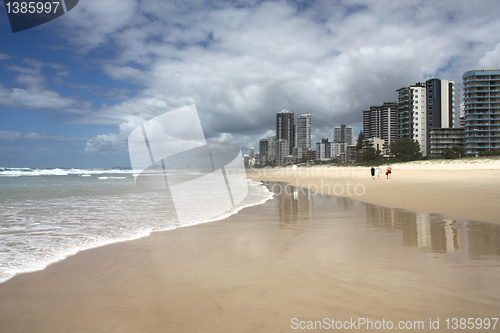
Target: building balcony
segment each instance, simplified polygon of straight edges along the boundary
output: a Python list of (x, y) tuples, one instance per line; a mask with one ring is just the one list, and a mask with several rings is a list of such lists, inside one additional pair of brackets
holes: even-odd
[(465, 120), (465, 125), (468, 126), (473, 125), (475, 124), (479, 126), (485, 126), (490, 125), (494, 126), (500, 124), (500, 120), (498, 119), (487, 117), (483, 117), (478, 116), (474, 117), (470, 117)]
[(500, 139), (498, 140), (484, 140), (474, 139), (466, 138), (465, 141), (466, 144), (500, 144)]
[(484, 132), (474, 131), (468, 131), (464, 133), (465, 135), (465, 137), (472, 138), (470, 137), (488, 138), (496, 138), (500, 136), (491, 133), (491, 131)]
[(494, 119), (488, 119), (476, 118), (472, 118), (467, 120), (466, 119), (465, 127), (472, 127), (476, 126), (479, 127), (492, 126), (494, 127), (499, 125), (494, 122)]
[(466, 84), (472, 82), (482, 82), (495, 81), (499, 81), (500, 83), (500, 77), (497, 75), (480, 75), (476, 76), (471, 76), (464, 78), (464, 83)]
[[(500, 128), (498, 125), (496, 129), (494, 128), (496, 127), (490, 128), (492, 127), (480, 127), (477, 126), (473, 127), (466, 127), (466, 128), (464, 132), (466, 135), (470, 135), (470, 133), (492, 133), (496, 136), (500, 130)], [(491, 134), (487, 134), (485, 135), (489, 135)]]
[(472, 118), (470, 117), (479, 116), (496, 116), (500, 115), (500, 112), (471, 112), (472, 110), (476, 110), (474, 109), (466, 109), (465, 112), (466, 110), (465, 116), (466, 120)]
[(500, 99), (493, 97), (492, 99), (491, 97), (487, 98), (471, 97), (467, 98), (466, 96), (465, 100), (464, 105), (477, 104), (498, 104), (500, 103)]
[(500, 103), (482, 103), (473, 102), (469, 103), (464, 103), (465, 109), (466, 110), (468, 111), (476, 109), (481, 110), (487, 110), (491, 109), (493, 113), (498, 113), (500, 110)]

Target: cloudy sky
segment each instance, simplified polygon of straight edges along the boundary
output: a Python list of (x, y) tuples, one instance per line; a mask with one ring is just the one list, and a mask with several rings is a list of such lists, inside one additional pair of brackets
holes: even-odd
[(500, 67), (500, 2), (496, 0), (386, 1), (379, 0), (353, 1), (234, 1), (80, 0), (79, 4), (64, 16), (33, 29), (12, 33), (5, 9), (0, 7), (0, 167), (97, 167), (130, 166), (126, 140), (132, 130), (148, 119), (186, 105), (196, 104), (207, 140), (237, 143), (243, 149), (274, 133), (275, 113), (287, 108), (297, 115), (312, 113), (313, 143), (323, 137), (332, 138), (332, 127), (342, 124), (354, 126), (357, 132), (361, 129), (362, 111), (370, 106), (397, 99), (396, 89), (433, 77), (461, 82), (465, 70)]

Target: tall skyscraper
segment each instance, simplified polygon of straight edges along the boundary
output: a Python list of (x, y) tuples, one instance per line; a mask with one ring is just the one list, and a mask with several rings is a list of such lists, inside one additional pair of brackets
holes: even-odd
[(267, 139), (260, 139), (259, 144), (259, 155), (260, 159), (259, 163), (262, 164), (264, 164), (268, 162), (269, 160), (268, 156), (269, 144), (269, 140)]
[(268, 137), (268, 145), (267, 162), (268, 162), (273, 165), (276, 165), (277, 155), (277, 140), (276, 136), (270, 136), (272, 137)]
[(480, 152), (485, 151), (500, 149), (500, 69), (486, 69), (482, 70), (474, 70), (464, 73), (463, 78), (464, 83), (465, 107), (464, 111), (465, 115), (465, 146), (466, 154), (471, 155), (478, 155)]
[(303, 114), (298, 118), (297, 119), (297, 145), (295, 145), (299, 148), (305, 148), (306, 150), (311, 148), (311, 114)]
[(398, 94), (398, 138), (407, 138), (415, 141), (419, 143), (421, 153), (425, 156), (427, 156), (427, 128), (426, 99), (426, 90), (425, 85), (421, 83), (418, 83), (409, 87), (404, 87), (397, 90)]
[(344, 125), (342, 125), (334, 128), (334, 142), (337, 143), (345, 143), (348, 145), (352, 145), (354, 141), (353, 134), (353, 127), (348, 126)]
[(433, 78), (426, 81), (426, 93), (427, 97), (426, 101), (427, 113), (427, 150), (428, 156), (435, 157), (441, 157), (444, 150), (439, 147), (452, 148), (455, 142), (461, 142), (454, 139), (449, 141), (451, 146), (447, 146), (443, 136), (453, 138), (461, 135), (459, 130), (456, 134), (453, 129), (460, 127), (460, 85), (452, 81), (444, 80), (437, 78)]
[(384, 102), (384, 104), (379, 106), (370, 106), (369, 110), (363, 111), (363, 134), (366, 139), (377, 138), (384, 140), (384, 149), (388, 149), (390, 147), (390, 143), (397, 140), (398, 136), (398, 106), (397, 102)]
[(276, 154), (277, 152), (276, 159), (276, 164), (277, 166), (281, 166), (285, 165), (286, 157), (290, 155), (289, 142), (288, 140), (282, 139), (278, 139), (276, 143)]
[(426, 88), (427, 98), (426, 103), (428, 115), (427, 120), (428, 128), (450, 128), (459, 127), (460, 121), (460, 84), (453, 81), (444, 80), (437, 78), (433, 78), (426, 81)]
[(294, 117), (294, 113), (288, 110), (282, 110), (276, 114), (276, 141), (283, 140), (287, 140), (289, 149), (288, 154), (291, 155), (293, 147), (295, 147), (295, 130)]

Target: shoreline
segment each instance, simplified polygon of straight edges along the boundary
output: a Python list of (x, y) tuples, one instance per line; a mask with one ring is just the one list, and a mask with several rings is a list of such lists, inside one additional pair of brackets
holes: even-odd
[(253, 172), (247, 172), (247, 178), (265, 181), (274, 181), (290, 183), (296, 186), (309, 188), (320, 193), (347, 197), (367, 203), (388, 207), (406, 209), (417, 212), (436, 213), (447, 217), (500, 224), (500, 206), (497, 201), (500, 196), (500, 160), (484, 160), (474, 163), (447, 163), (428, 161), (422, 161), (391, 165), (392, 169), (391, 179), (386, 179), (385, 172), (385, 166), (381, 166), (380, 179), (372, 180), (368, 167), (335, 167), (329, 166), (299, 167), (294, 171), (291, 167), (270, 169), (257, 169)]
[[(500, 159), (488, 159), (459, 160), (417, 161), (392, 165), (395, 177), (389, 180), (385, 179), (383, 170), (379, 178), (372, 182), (369, 173), (369, 167), (329, 166), (298, 167), (295, 172), (291, 167), (258, 169), (261, 173), (254, 173), (247, 171), (247, 179), (258, 181), (272, 181), (290, 184), (299, 187), (312, 190), (317, 193), (350, 198), (365, 203), (373, 204), (384, 207), (410, 210), (414, 212), (436, 213), (445, 217), (463, 219), (471, 221), (500, 224), (500, 205), (496, 205), (496, 198), (500, 197), (500, 188), (495, 184), (500, 184)], [(87, 248), (71, 253), (60, 259), (50, 263), (42, 268), (18, 273), (6, 280), (0, 282), (0, 285), (19, 275), (36, 273), (86, 251), (125, 242), (131, 242), (150, 236), (155, 233), (174, 230), (174, 229), (153, 231), (146, 235), (107, 243), (94, 247)], [(196, 225), (223, 221), (238, 213), (243, 209), (257, 205), (261, 205), (270, 198), (260, 203), (256, 203), (239, 209), (233, 214), (214, 221), (204, 222)], [(446, 185), (443, 191), (426, 191), (425, 195), (413, 201), (407, 198), (414, 198), (422, 193), (424, 187), (435, 188)], [(473, 198), (464, 198), (453, 186), (458, 186), (475, 194)], [(458, 179), (465, 179), (464, 174), (472, 171), (473, 175), (469, 181), (453, 184)], [(381, 191), (392, 190), (394, 195), (374, 195), (373, 190)], [(371, 185), (381, 184), (377, 189)], [(382, 184), (387, 181), (393, 185)], [(406, 192), (410, 188), (414, 193)], [(478, 188), (483, 183), (484, 188)], [(481, 191), (485, 188), (489, 191)], [(399, 197), (394, 200), (394, 196)], [(444, 198), (445, 193), (448, 197)]]
[[(166, 232), (181, 228), (191, 227), (208, 223), (212, 223), (226, 220), (232, 216), (238, 214), (241, 210), (246, 208), (260, 205), (271, 199), (273, 194), (269, 192), (257, 202), (248, 202), (242, 206), (234, 207), (232, 211), (226, 212), (217, 217), (208, 219), (203, 221), (184, 225), (175, 225), (164, 227), (162, 229), (142, 231), (132, 235), (122, 238), (104, 239), (97, 243), (86, 244), (82, 247), (76, 249), (72, 248), (69, 251), (58, 253), (54, 260), (46, 260), (42, 263), (28, 269), (18, 271), (13, 275), (4, 279), (4, 276), (0, 281), (0, 285), (20, 275), (36, 273), (44, 270), (51, 266), (62, 262), (70, 258), (83, 252), (125, 242), (132, 242), (152, 235), (156, 233)], [(248, 181), (260, 183), (260, 181), (247, 179)]]

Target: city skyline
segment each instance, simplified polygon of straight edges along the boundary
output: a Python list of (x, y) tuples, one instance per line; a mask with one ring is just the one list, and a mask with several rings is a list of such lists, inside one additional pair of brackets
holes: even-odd
[(461, 83), (463, 73), (469, 70), (498, 67), (500, 56), (500, 24), (496, 15), (500, 10), (499, 1), (443, 1), (437, 2), (405, 1), (363, 1), (355, 2), (301, 1), (171, 2), (120, 0), (82, 1), (64, 16), (40, 26), (13, 34), (5, 10), (0, 10), (0, 147), (0, 167), (106, 167), (130, 165), (126, 144), (127, 135), (143, 122), (180, 107), (195, 104), (208, 142), (222, 141), (235, 143), (245, 151), (251, 146), (257, 146), (260, 138), (270, 136), (274, 126), (274, 113), (286, 108), (298, 114), (312, 114), (311, 144), (331, 135), (331, 128), (343, 124), (352, 125), (356, 136), (362, 125), (361, 111), (385, 101), (395, 101), (394, 90), (406, 85), (436, 77)]
[[(381, 105), (373, 105), (367, 110), (362, 110), (363, 132), (364, 140), (361, 144), (362, 150), (371, 147), (384, 154), (389, 154), (391, 143), (400, 139), (409, 139), (418, 143), (422, 157), (443, 158), (447, 149), (462, 149), (465, 154), (476, 156), (483, 151), (498, 149), (500, 145), (499, 124), (496, 117), (499, 109), (498, 88), (500, 84), (500, 69), (467, 70), (463, 77), (465, 89), (465, 113), (461, 115), (460, 108), (460, 83), (436, 77), (397, 89), (398, 102), (385, 102)], [(311, 151), (307, 159), (315, 159), (322, 162), (335, 160), (345, 164), (357, 161), (353, 127), (343, 124), (333, 128), (333, 142), (327, 137), (316, 140), (315, 147), (306, 143), (311, 142), (311, 114), (302, 114), (294, 125), (294, 112), (287, 110), (276, 112), (276, 135), (259, 141), (263, 157), (256, 160), (259, 165), (284, 165), (301, 161), (306, 156), (305, 152)], [(283, 144), (293, 153), (287, 153), (282, 150)], [(269, 149), (269, 142), (273, 148)]]

